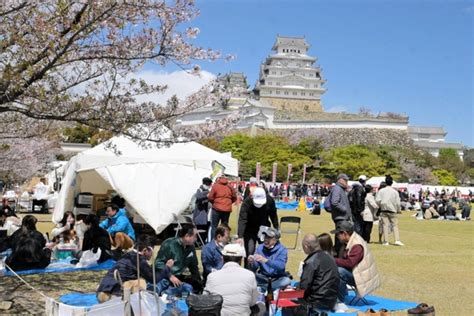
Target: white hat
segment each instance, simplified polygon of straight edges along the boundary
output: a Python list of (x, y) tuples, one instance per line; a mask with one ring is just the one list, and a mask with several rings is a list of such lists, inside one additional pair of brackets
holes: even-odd
[(240, 257), (244, 257), (245, 255), (245, 249), (239, 244), (226, 244), (221, 252), (223, 256), (229, 256)]
[(253, 202), (255, 206), (260, 207), (266, 203), (267, 201), (266, 197), (266, 193), (264, 189), (260, 187), (258, 187), (253, 191), (252, 196)]
[(249, 180), (250, 183), (257, 183), (257, 178), (255, 177), (251, 177)]
[(358, 179), (364, 181), (368, 180), (366, 179), (368, 178), (364, 175), (360, 175)]

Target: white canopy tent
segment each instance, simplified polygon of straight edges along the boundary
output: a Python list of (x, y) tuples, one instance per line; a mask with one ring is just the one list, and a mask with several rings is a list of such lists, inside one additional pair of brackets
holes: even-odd
[(187, 208), (193, 195), (201, 183), (202, 178), (210, 175), (212, 171), (212, 162), (216, 161), (225, 167), (225, 175), (238, 176), (238, 161), (229, 155), (217, 152), (195, 142), (177, 143), (167, 147), (158, 148), (155, 146), (145, 149), (126, 137), (121, 136), (110, 139), (114, 150), (103, 144), (80, 153), (72, 158), (66, 166), (61, 189), (54, 209), (53, 222), (60, 222), (65, 211), (73, 209), (74, 197), (81, 192), (89, 192), (99, 194), (103, 194), (112, 189), (122, 196), (133, 209), (158, 233), (168, 226), (181, 212)]

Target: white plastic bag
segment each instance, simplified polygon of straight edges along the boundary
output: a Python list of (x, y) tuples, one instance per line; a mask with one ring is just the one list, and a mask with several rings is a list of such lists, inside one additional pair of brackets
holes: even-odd
[(98, 248), (96, 253), (95, 253), (91, 250), (84, 251), (81, 256), (80, 260), (76, 265), (77, 268), (81, 268), (88, 267), (94, 265), (96, 265), (101, 255), (101, 250), (102, 249)]
[[(132, 294), (130, 298), (130, 302), (134, 315), (149, 316), (162, 315), (164, 309), (164, 305), (158, 296), (146, 291), (140, 291), (141, 305), (139, 302), (139, 297), (138, 293)], [(142, 306), (140, 310), (140, 305)], [(141, 310), (141, 315), (140, 313)]]

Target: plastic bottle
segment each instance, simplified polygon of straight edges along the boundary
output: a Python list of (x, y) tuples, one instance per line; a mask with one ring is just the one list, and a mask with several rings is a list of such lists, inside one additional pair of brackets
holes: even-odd
[(272, 280), (270, 277), (268, 280), (267, 292), (265, 300), (265, 305), (267, 313), (268, 312), (270, 312), (271, 304), (272, 306), (273, 297)]

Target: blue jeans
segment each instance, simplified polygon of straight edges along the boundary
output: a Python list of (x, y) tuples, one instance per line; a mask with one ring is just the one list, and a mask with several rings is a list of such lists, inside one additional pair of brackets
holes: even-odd
[(340, 278), (338, 294), (338, 299), (342, 302), (344, 302), (344, 300), (347, 295), (348, 291), (347, 290), (347, 284), (354, 286), (355, 286), (355, 281), (352, 272), (344, 268), (340, 267), (338, 267), (339, 276)]
[[(156, 291), (160, 296), (163, 292), (167, 294), (167, 295), (178, 296), (182, 296), (182, 293), (185, 292), (189, 293), (193, 293), (193, 286), (187, 283), (183, 283), (180, 287), (176, 287), (167, 279), (163, 279), (156, 284)], [(147, 290), (153, 291), (153, 284), (148, 284)]]
[[(276, 279), (272, 278), (272, 288), (274, 291), (280, 289), (281, 289), (291, 284), (291, 280), (288, 276), (283, 276)], [(268, 286), (268, 277), (258, 273), (256, 273), (256, 276), (257, 286), (262, 288), (266, 290)]]

